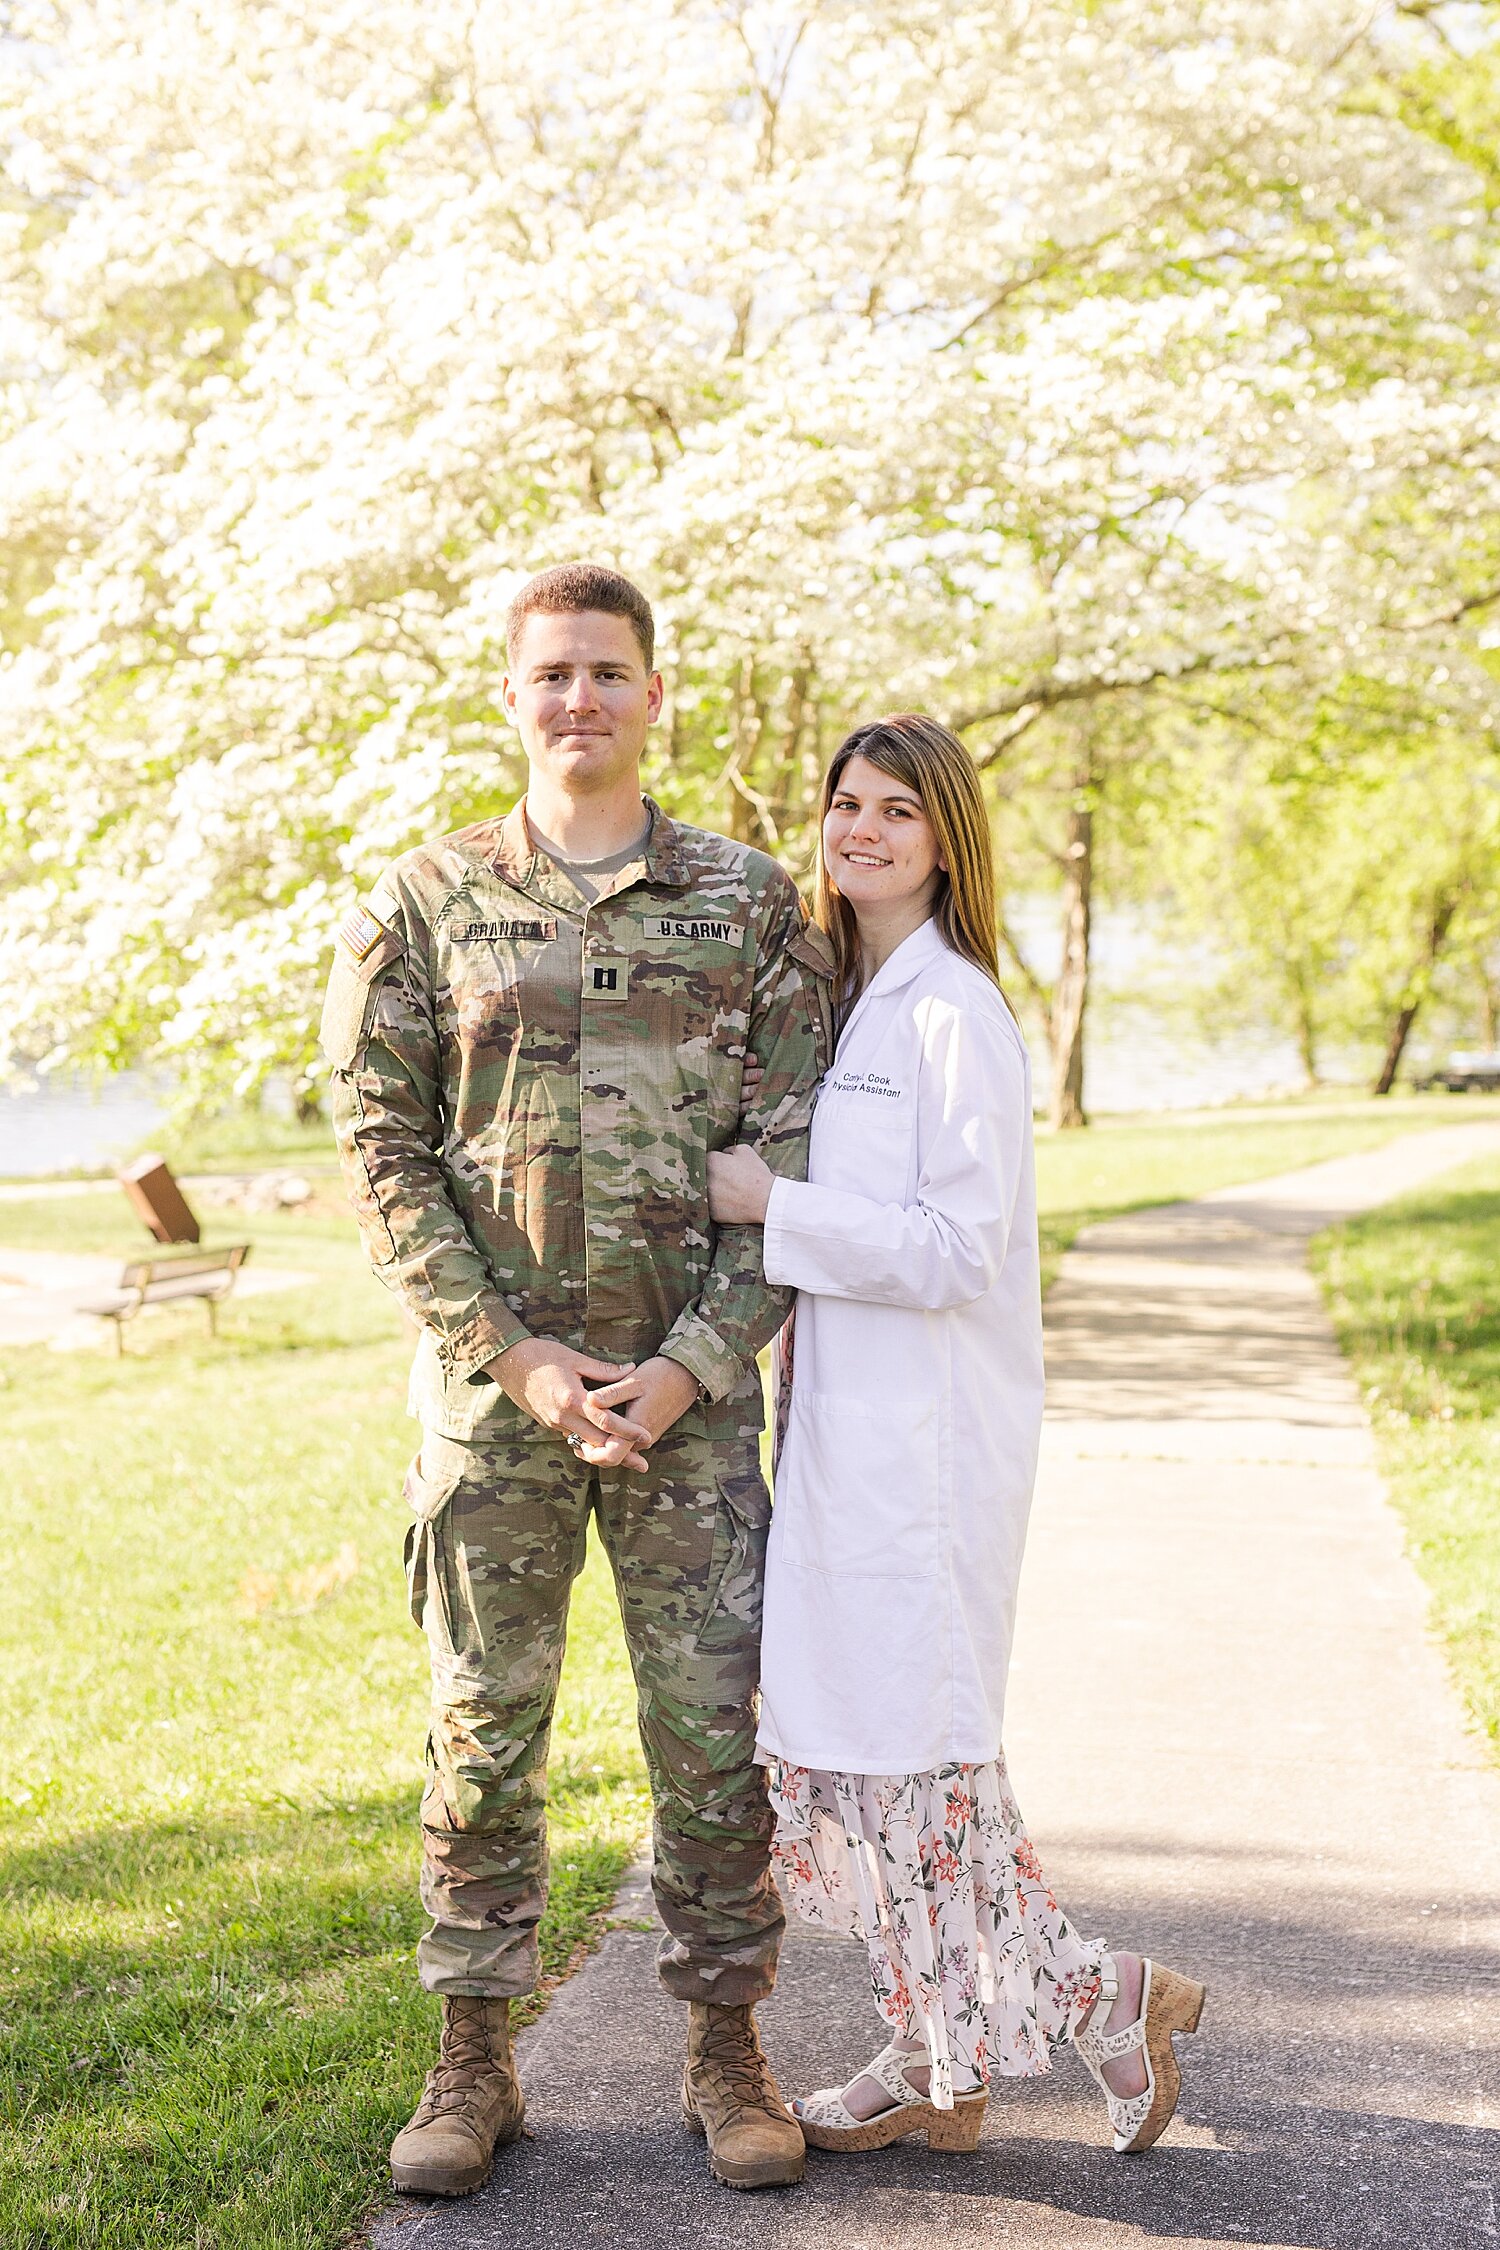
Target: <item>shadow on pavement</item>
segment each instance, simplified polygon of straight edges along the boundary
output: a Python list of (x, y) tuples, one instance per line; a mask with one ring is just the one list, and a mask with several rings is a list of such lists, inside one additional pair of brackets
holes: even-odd
[[(1425, 1899), (1323, 1891), (1317, 1916), (1287, 1916), (1254, 1904), (1260, 1870), (1229, 1854), (1220, 1868), (1197, 1868), (1199, 1896), (1163, 1899), (1158, 1887), (1131, 1937), (1210, 1982), (1202, 2034), (1182, 2043), (1185, 2097), (1167, 2140), (1146, 2158), (1118, 2158), (1106, 2147), (1103, 2108), (1080, 2066), (1064, 2050), (1050, 2079), (998, 2086), (980, 2148), (971, 2158), (934, 2155), (915, 2137), (872, 2156), (812, 2156), (800, 2190), (746, 2197), (713, 2186), (698, 2142), (676, 2122), (682, 2010), (655, 1989), (652, 1938), (622, 1929), (557, 2000), (522, 2050), (534, 2138), (503, 2158), (488, 2189), (465, 2206), (408, 2205), (381, 2222), (380, 2250), (531, 2250), (559, 2243), (900, 2250), (1006, 2241), (1080, 2250), (1095, 2242), (1254, 2243), (1290, 2250), (1430, 2250), (1495, 2242), (1500, 2194), (1500, 2133), (1461, 2122), (1497, 2084), (1500, 1958), (1493, 1950), (1446, 1951), (1417, 1943)], [(797, 2092), (848, 2075), (881, 2041), (859, 1948), (794, 1933), (761, 2025), (784, 2089)], [(1084, 1928), (1124, 1928), (1097, 1895), (1073, 1900)], [(1094, 1842), (1103, 1859), (1142, 1868), (1150, 1847)], [(1476, 2038), (1453, 2041), (1454, 1999), (1471, 2006)]]

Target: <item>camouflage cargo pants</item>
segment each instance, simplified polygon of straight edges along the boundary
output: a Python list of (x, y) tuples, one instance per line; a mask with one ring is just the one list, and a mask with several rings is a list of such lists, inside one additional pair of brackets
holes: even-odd
[(760, 1470), (754, 1412), (727, 1401), (694, 1407), (651, 1449), (649, 1472), (598, 1472), (577, 1461), (563, 1442), (518, 1417), (503, 1433), (459, 1440), (426, 1432), (406, 1484), (415, 1519), (406, 1542), (411, 1609), (428, 1638), (434, 1689), (423, 1822), (422, 1900), (434, 1926), (418, 1947), (419, 1976), (430, 1991), (512, 1997), (532, 1990), (538, 1973), (537, 1926), (546, 1898), (545, 1766), (572, 1582), (582, 1564), (591, 1511), (612, 1565), (638, 1693), (640, 1728), (654, 1801), (654, 1893), (666, 1934), (658, 1956), (662, 1982), (675, 1996), (740, 2005), (770, 1992), (785, 1918), (768, 1867), (772, 1824), (763, 1769), (753, 1762), (763, 1568), (769, 1505)]

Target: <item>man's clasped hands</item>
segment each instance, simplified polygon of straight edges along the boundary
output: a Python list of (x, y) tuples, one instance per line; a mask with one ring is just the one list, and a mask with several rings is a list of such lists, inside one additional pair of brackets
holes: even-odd
[[(677, 1361), (659, 1355), (620, 1367), (546, 1338), (526, 1338), (504, 1352), (485, 1369), (510, 1398), (542, 1426), (569, 1442), (579, 1459), (598, 1467), (646, 1470), (645, 1452), (699, 1396), (698, 1380)], [(629, 1416), (615, 1409), (629, 1406)]]

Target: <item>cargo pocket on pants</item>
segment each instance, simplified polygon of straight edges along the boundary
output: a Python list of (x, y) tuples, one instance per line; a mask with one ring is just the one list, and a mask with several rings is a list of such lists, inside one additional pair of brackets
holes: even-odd
[(461, 1481), (467, 1458), (464, 1448), (450, 1440), (425, 1432), (420, 1450), (407, 1469), (402, 1494), (413, 1517), (405, 1541), (405, 1562), (409, 1607), (414, 1623), (448, 1654), (454, 1653), (451, 1617), (440, 1545), (442, 1520), (451, 1497)]
[(719, 1486), (706, 1598), (696, 1644), (703, 1649), (731, 1649), (759, 1636), (763, 1598), (765, 1554), (770, 1516), (770, 1498), (762, 1479), (741, 1477)]

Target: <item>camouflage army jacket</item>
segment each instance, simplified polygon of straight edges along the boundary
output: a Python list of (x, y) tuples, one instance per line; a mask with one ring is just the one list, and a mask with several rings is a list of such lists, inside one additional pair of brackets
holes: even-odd
[[(344, 1178), (373, 1264), (421, 1326), (411, 1405), (427, 1427), (463, 1437), (508, 1402), (482, 1369), (525, 1336), (542, 1335), (619, 1362), (663, 1352), (689, 1368), (711, 1400), (754, 1388), (754, 1355), (782, 1322), (790, 1296), (763, 1281), (760, 1229), (713, 1227), (706, 1200), (706, 1154), (744, 1135), (777, 1171), (802, 1177), (814, 1090), (829, 1055), (831, 953), (787, 877), (765, 854), (670, 820), (652, 803), (646, 844), (592, 905), (531, 841), (522, 800), (508, 815), (413, 850), (395, 863), (339, 933), (322, 1024)], [(741, 1126), (741, 1073), (747, 1047), (761, 1060), (765, 1078)]]

